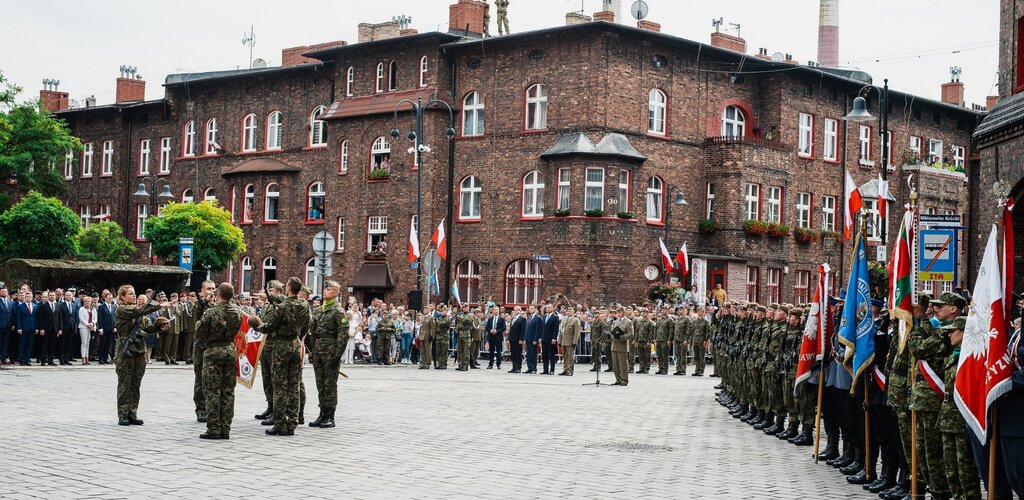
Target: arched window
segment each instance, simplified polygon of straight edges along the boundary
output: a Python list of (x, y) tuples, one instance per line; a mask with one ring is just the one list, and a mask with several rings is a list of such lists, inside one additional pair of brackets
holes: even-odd
[(281, 149), (283, 141), (283, 132), (282, 113), (279, 111), (274, 111), (269, 114), (267, 120), (267, 130), (266, 149)]
[(309, 186), (307, 196), (307, 222), (314, 221), (322, 222), (324, 218), (325, 188), (323, 182), (314, 182)]
[(721, 135), (727, 137), (742, 138), (745, 134), (745, 117), (743, 112), (739, 107), (730, 105), (725, 108), (722, 115)]
[(258, 126), (255, 114), (249, 114), (244, 117), (243, 122), (242, 147), (242, 152), (251, 152), (256, 150), (256, 137)]
[(215, 188), (209, 187), (204, 191), (204, 195), (203, 200), (216, 204), (217, 201)]
[(480, 279), (479, 270), (479, 266), (475, 261), (466, 259), (457, 265), (456, 283), (460, 298), (465, 303), (478, 303), (479, 299), (479, 283)]
[(473, 176), (468, 176), (460, 184), (460, 193), (459, 216), (459, 220), (480, 220), (481, 196), (481, 183), (477, 177)]
[(184, 156), (195, 156), (195, 149), (196, 129), (195, 122), (190, 120), (185, 124), (183, 133), (182, 154)]
[(651, 177), (648, 182), (647, 186), (646, 207), (646, 218), (648, 222), (662, 222), (663, 218), (663, 201), (664, 197), (663, 188), (663, 183), (661, 179), (657, 177)]
[(346, 78), (346, 96), (353, 97), (354, 75), (354, 67), (349, 67), (347, 71)]
[(339, 160), (338, 173), (343, 174), (347, 173), (349, 168), (349, 144), (347, 140), (340, 141), (339, 150)]
[(648, 121), (648, 133), (662, 136), (666, 135), (666, 121), (667, 97), (665, 93), (658, 89), (652, 89), (649, 94)]
[(467, 94), (464, 99), (463, 108), (463, 123), (462, 136), (479, 136), (484, 134), (484, 104), (478, 92), (474, 91)]
[(528, 130), (542, 130), (547, 128), (547, 108), (548, 102), (547, 97), (546, 86), (542, 84), (535, 84), (528, 88), (526, 94), (526, 117), (525, 128)]
[(262, 284), (265, 285), (271, 281), (276, 279), (276, 272), (277, 268), (276, 263), (276, 259), (273, 257), (266, 257), (263, 262), (262, 267)]
[(505, 277), (505, 306), (516, 305), (529, 305), (537, 302), (541, 296), (543, 289), (543, 273), (538, 262), (528, 259), (522, 259), (513, 262), (507, 267)]
[(397, 88), (397, 61), (392, 60), (389, 65), (389, 70), (388, 87), (389, 91), (395, 91)]
[(382, 93), (384, 88), (383, 83), (385, 72), (384, 63), (380, 62), (377, 66), (376, 72), (375, 85), (375, 93)]
[(539, 171), (532, 171), (523, 176), (522, 195), (522, 207), (521, 216), (525, 218), (538, 218), (543, 217), (544, 203), (543, 198), (544, 185), (543, 180)]
[(181, 199), (181, 203), (193, 203), (195, 198), (192, 188), (187, 188), (182, 192)]
[(419, 87), (427, 87), (428, 64), (428, 60), (427, 56), (422, 56), (420, 61), (419, 80)]
[(316, 258), (311, 258), (306, 263), (305, 284), (313, 290), (313, 294), (320, 294), (322, 291), (322, 287), (323, 275), (317, 272)]
[(279, 198), (280, 196), (278, 184), (274, 183), (266, 185), (265, 192), (264, 222), (278, 222), (279, 202)]
[(243, 200), (242, 221), (244, 223), (251, 223), (253, 220), (253, 213), (255, 193), (255, 187), (252, 183), (245, 186), (243, 195), (244, 201)]
[(371, 150), (371, 170), (380, 169), (390, 171), (390, 145), (388, 141), (385, 137), (381, 136), (374, 141)]
[(319, 118), (325, 110), (325, 107), (321, 105), (315, 108), (310, 115), (310, 127), (309, 146), (322, 146), (326, 144), (325, 135), (325, 121)]
[(216, 118), (211, 118), (206, 122), (204, 155), (216, 155), (220, 147), (218, 136), (219, 136), (217, 122)]
[(241, 271), (238, 292), (241, 293), (248, 292), (252, 286), (252, 261), (249, 256), (245, 256), (241, 261), (240, 266)]

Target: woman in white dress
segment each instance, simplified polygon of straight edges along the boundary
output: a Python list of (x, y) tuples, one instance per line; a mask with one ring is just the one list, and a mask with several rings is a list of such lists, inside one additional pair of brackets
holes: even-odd
[(89, 365), (90, 342), (92, 334), (96, 331), (97, 315), (97, 310), (92, 306), (92, 297), (86, 296), (83, 299), (83, 305), (78, 312), (78, 328), (81, 339), (81, 351), (82, 365)]
[(353, 363), (354, 349), (357, 335), (360, 331), (362, 321), (358, 308), (353, 306), (348, 311), (346, 314), (349, 320), (348, 339), (341, 363), (349, 364)]

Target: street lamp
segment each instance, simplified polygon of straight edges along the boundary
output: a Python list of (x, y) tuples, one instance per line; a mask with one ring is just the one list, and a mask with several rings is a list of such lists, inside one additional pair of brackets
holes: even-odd
[[(860, 123), (868, 122), (876, 118), (867, 111), (866, 100), (860, 94), (869, 89), (875, 91), (879, 102), (879, 113), (878, 121), (881, 139), (881, 178), (883, 183), (887, 183), (889, 153), (888, 106), (888, 79), (885, 79), (882, 89), (872, 85), (867, 85), (861, 88), (853, 102), (853, 110), (843, 118), (848, 121)], [(884, 246), (887, 240), (887, 226), (885, 221), (881, 221), (881, 241)], [(887, 192), (883, 190), (880, 184), (878, 196), (878, 203), (888, 203)]]
[[(165, 179), (156, 177), (147, 176), (142, 178), (136, 192), (132, 195), (139, 199), (148, 199), (149, 203), (149, 208), (152, 209), (151, 213), (156, 213), (156, 209), (158, 201), (168, 202), (174, 200), (175, 196), (171, 192), (169, 183)], [(147, 182), (153, 191), (147, 190)], [(162, 182), (162, 187), (158, 194), (157, 190), (161, 185)]]
[[(424, 114), (430, 107), (435, 106), (446, 109), (449, 113), (449, 126), (446, 131), (446, 136), (449, 140), (448, 191), (448, 212), (445, 222), (449, 225), (446, 237), (450, 249), (452, 235), (450, 229), (452, 214), (452, 203), (454, 152), (455, 125), (453, 108), (446, 102), (435, 97), (423, 104), (422, 98), (417, 98), (416, 103), (409, 99), (404, 99), (397, 103), (394, 113), (394, 126), (390, 133), (393, 140), (397, 140), (401, 133), (398, 127), (398, 114), (404, 103), (409, 105), (414, 118), (413, 129), (408, 132), (407, 137), (413, 144), (414, 159), (417, 172), (417, 240), (421, 240), (420, 236), (422, 224), (422, 155), (430, 151), (430, 147), (422, 143)], [(422, 291), (422, 256), (417, 263), (417, 291)], [(446, 259), (445, 299), (447, 303), (448, 295), (447, 285), (450, 281), (450, 259)]]
[[(680, 207), (689, 205), (685, 198), (681, 189), (673, 186), (669, 186), (667, 192), (668, 196), (672, 198), (673, 191), (675, 191), (675, 196), (672, 203), (666, 205), (665, 214), (665, 221), (664, 228), (666, 245), (668, 245), (669, 237), (669, 216), (672, 205), (678, 206)], [(666, 269), (666, 283), (668, 283), (670, 279), (671, 270)]]

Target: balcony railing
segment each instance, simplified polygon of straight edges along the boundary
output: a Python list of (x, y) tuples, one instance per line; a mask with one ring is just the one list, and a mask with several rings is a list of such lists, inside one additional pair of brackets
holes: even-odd
[(711, 136), (705, 138), (705, 146), (710, 146), (722, 144), (742, 144), (768, 148), (783, 151), (787, 151), (791, 149), (780, 141), (758, 137), (756, 138), (732, 136)]

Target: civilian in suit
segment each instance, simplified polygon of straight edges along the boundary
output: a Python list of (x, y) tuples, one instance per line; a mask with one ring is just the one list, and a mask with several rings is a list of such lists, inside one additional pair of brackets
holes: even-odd
[(61, 357), (61, 365), (68, 364), (63, 360), (62, 347), (70, 336), (65, 337), (61, 334), (58, 322), (58, 305), (55, 292), (44, 293), (44, 301), (39, 307), (37, 327), (40, 331), (40, 335), (41, 349), (39, 353), (39, 364), (55, 366), (54, 359), (55, 354)]
[(29, 366), (34, 344), (35, 337), (42, 331), (37, 328), (39, 313), (39, 306), (32, 299), (32, 291), (25, 291), (21, 293), (23, 302), (18, 305), (16, 316), (16, 330), (19, 337), (19, 351), (18, 360), (20, 365), (25, 366)]
[(489, 348), (489, 362), (488, 369), (492, 369), (496, 366), (500, 370), (503, 354), (504, 335), (506, 330), (506, 324), (505, 320), (500, 314), (498, 308), (495, 306), (490, 308), (489, 312), (490, 316), (485, 320), (484, 329), (487, 335), (487, 339)]
[(543, 320), (538, 313), (537, 306), (531, 304), (528, 309), (529, 315), (526, 321), (524, 345), (526, 349), (527, 373), (537, 373), (537, 361), (538, 347), (543, 335)]
[(114, 326), (114, 319), (117, 306), (113, 303), (113, 294), (107, 290), (104, 290), (103, 295), (104, 303), (97, 308), (97, 328), (99, 343), (98, 355), (100, 364), (109, 364), (111, 361), (111, 354), (116, 333)]
[(521, 373), (526, 326), (527, 320), (520, 306), (516, 306), (513, 311), (513, 317), (508, 328), (508, 337), (510, 349), (512, 365), (511, 373)]
[(554, 375), (557, 358), (557, 341), (560, 330), (560, 317), (554, 310), (554, 305), (548, 304), (545, 308), (543, 335), (541, 341), (542, 348), (543, 374)]
[(558, 339), (558, 344), (562, 347), (563, 365), (563, 371), (558, 375), (565, 376), (571, 376), (574, 374), (575, 346), (579, 343), (581, 336), (581, 323), (579, 318), (574, 315), (572, 309), (567, 306), (564, 309), (565, 317), (561, 322), (561, 326)]
[(79, 306), (76, 304), (73, 290), (68, 290), (64, 295), (63, 300), (56, 304), (56, 321), (59, 338), (58, 343), (59, 349), (58, 354), (61, 365), (69, 365), (75, 348), (78, 344), (79, 334), (78, 326), (79, 318)]
[(6, 365), (11, 363), (9, 353), (10, 342), (14, 325), (13, 318), (13, 308), (14, 302), (10, 299), (8, 289), (6, 284), (0, 283), (0, 364)]

